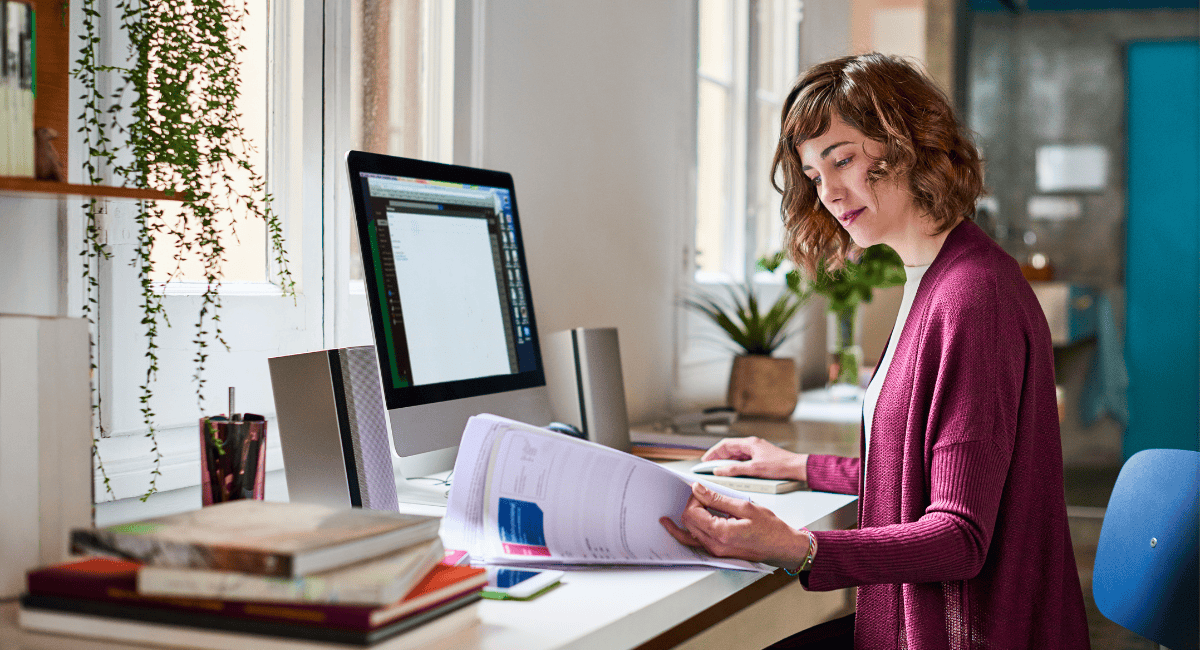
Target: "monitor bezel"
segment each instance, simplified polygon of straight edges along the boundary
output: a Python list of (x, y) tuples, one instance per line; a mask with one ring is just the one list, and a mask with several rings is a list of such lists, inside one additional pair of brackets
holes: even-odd
[[(347, 166), (364, 269), (363, 273), (386, 405), (389, 410), (444, 402), (545, 386), (544, 368), (515, 190), (511, 174), (502, 172), (352, 150), (346, 153)], [(375, 174), (499, 188), (509, 191), (520, 276), (525, 287), (529, 324), (536, 368), (518, 373), (395, 388), (387, 379), (389, 358), (382, 338), (384, 315), (374, 274), (365, 268), (367, 261), (373, 260), (367, 234), (370, 220), (365, 201), (365, 184), (361, 180), (361, 173)]]

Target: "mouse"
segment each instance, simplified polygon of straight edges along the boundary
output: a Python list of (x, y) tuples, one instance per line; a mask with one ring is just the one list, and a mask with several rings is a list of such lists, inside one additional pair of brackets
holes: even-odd
[(586, 439), (586, 436), (579, 428), (567, 423), (557, 422), (552, 422), (543, 428), (545, 428), (555, 432), (583, 439)]
[(741, 462), (736, 460), (728, 459), (721, 459), (717, 460), (703, 461), (693, 466), (690, 471), (697, 474), (714, 474), (715, 469)]

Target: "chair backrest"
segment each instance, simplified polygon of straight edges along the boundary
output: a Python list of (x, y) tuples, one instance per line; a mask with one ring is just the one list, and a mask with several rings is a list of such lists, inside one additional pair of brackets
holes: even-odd
[(1109, 619), (1149, 639), (1174, 650), (1196, 650), (1200, 639), (1197, 617), (1200, 610), (1200, 574), (1198, 570), (1200, 515), (1200, 452), (1169, 449), (1152, 449), (1138, 452), (1125, 463), (1116, 481), (1104, 518), (1093, 571), (1093, 592), (1098, 609)]

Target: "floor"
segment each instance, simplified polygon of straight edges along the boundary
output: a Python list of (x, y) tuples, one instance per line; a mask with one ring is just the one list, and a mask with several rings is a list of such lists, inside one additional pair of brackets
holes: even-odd
[(1085, 600), (1092, 650), (1157, 650), (1158, 645), (1108, 620), (1097, 609), (1092, 593), (1092, 568), (1102, 523), (1102, 510), (1106, 505), (1120, 466), (1066, 466), (1065, 480), (1070, 529)]

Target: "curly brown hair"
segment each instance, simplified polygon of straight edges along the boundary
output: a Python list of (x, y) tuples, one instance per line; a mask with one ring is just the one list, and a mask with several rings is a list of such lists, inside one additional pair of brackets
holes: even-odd
[[(903, 58), (873, 53), (840, 58), (813, 66), (797, 82), (786, 99), (781, 118), (781, 133), (772, 167), (772, 183), (782, 194), (782, 214), (791, 258), (813, 276), (823, 259), (830, 269), (840, 268), (848, 257), (857, 258), (861, 250), (820, 201), (814, 184), (803, 172), (798, 147), (805, 141), (825, 134), (834, 115), (869, 138), (884, 144), (884, 154), (873, 161), (867, 177), (872, 184), (888, 177), (905, 178), (916, 205), (929, 218), (937, 235), (953, 225), (961, 217), (971, 219), (982, 188), (982, 160), (966, 129), (958, 122), (947, 98), (927, 76)], [(776, 181), (781, 170), (783, 187)]]

